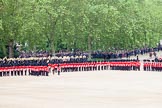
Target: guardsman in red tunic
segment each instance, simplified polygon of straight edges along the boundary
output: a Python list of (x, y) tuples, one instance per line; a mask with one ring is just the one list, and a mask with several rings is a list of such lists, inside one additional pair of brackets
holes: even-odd
[(146, 70), (146, 60), (143, 60), (143, 68), (145, 72)]
[(162, 71), (162, 63), (160, 61), (160, 71)]
[(159, 63), (159, 62), (157, 62), (157, 71), (159, 71), (159, 66), (160, 68)]
[(155, 71), (155, 63), (156, 62), (152, 61), (152, 71)]
[(146, 61), (146, 71), (148, 71), (148, 66), (149, 68), (148, 62), (150, 61)]
[(157, 62), (157, 71), (160, 71), (160, 62)]
[(141, 64), (138, 60), (137, 62), (137, 68), (140, 72), (140, 68)]
[(67, 63), (64, 63), (64, 72), (67, 72)]
[(4, 68), (0, 67), (0, 77), (4, 76), (2, 75), (3, 71), (3, 69)]
[(57, 69), (58, 75), (60, 75), (61, 68), (59, 63)]
[(113, 62), (110, 62), (110, 70), (113, 70)]
[(148, 61), (148, 71), (152, 70), (151, 69), (151, 61)]
[(128, 65), (126, 61), (121, 61), (120, 63), (122, 68), (120, 69), (124, 70), (127, 70)]
[(160, 61), (159, 63), (159, 71), (161, 71), (162, 67), (162, 65)]

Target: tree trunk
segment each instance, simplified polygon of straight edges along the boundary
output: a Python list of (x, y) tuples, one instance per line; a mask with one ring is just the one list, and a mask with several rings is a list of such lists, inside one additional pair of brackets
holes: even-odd
[(13, 58), (14, 54), (13, 47), (13, 42), (14, 44), (13, 40), (10, 40), (9, 43), (9, 58)]
[(146, 43), (147, 39), (146, 41), (147, 37), (147, 33), (145, 29), (144, 33), (145, 39), (144, 41), (145, 45), (146, 48)]
[(4, 57), (5, 56), (7, 56), (7, 49), (5, 44), (3, 43), (2, 49)]
[(55, 26), (57, 22), (57, 18), (55, 21), (53, 18), (51, 14), (52, 13), (48, 13), (50, 12), (46, 9), (46, 12), (49, 16), (49, 21), (50, 23), (51, 21), (50, 26), (52, 29), (50, 31), (50, 38), (49, 38), (51, 43), (50, 44), (51, 49), (50, 50), (52, 56), (55, 56), (55, 46), (54, 42), (55, 36), (54, 38), (55, 32)]
[(92, 50), (91, 46), (92, 48), (91, 39), (91, 35), (89, 35), (88, 38), (88, 51), (89, 51), (88, 55), (88, 59), (91, 60), (91, 55), (92, 51), (90, 50)]
[(54, 45), (54, 41), (52, 39), (51, 44), (51, 52), (52, 56), (55, 56), (55, 50)]
[(51, 52), (52, 56), (55, 56), (55, 50), (54, 37), (55, 33), (54, 32), (54, 26), (52, 22), (52, 27), (53, 29), (50, 34), (51, 47)]

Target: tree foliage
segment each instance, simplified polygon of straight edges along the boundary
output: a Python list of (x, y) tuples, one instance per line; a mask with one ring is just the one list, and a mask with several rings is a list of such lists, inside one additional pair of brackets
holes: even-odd
[[(80, 49), (86, 51), (98, 50), (102, 50), (107, 51), (113, 49), (128, 49), (141, 48), (147, 46), (152, 47), (156, 45), (162, 37), (161, 38), (162, 32), (162, 12), (161, 14), (162, 6), (162, 0), (0, 0), (0, 51), (1, 55), (6, 56), (13, 57), (13, 50), (15, 43), (22, 44), (28, 50), (32, 50), (41, 49), (50, 51), (52, 55), (57, 51), (61, 49)], [(26, 43), (29, 46), (25, 46)]]

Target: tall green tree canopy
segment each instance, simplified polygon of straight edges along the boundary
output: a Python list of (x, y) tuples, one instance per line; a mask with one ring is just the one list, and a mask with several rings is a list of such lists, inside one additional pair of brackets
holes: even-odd
[[(159, 41), (162, 37), (162, 12), (161, 14), (162, 6), (162, 0), (0, 0), (0, 57), (6, 56), (10, 57), (14, 57), (14, 45), (17, 43), (21, 44), (27, 50), (46, 50), (51, 52), (51, 54), (55, 54), (55, 51), (62, 49), (80, 49), (84, 51), (89, 51), (90, 54), (92, 50), (101, 50), (108, 51), (115, 48), (118, 49), (126, 49), (128, 50), (136, 48), (141, 48), (147, 46), (152, 47), (156, 46)], [(29, 46), (25, 46), (26, 43)]]

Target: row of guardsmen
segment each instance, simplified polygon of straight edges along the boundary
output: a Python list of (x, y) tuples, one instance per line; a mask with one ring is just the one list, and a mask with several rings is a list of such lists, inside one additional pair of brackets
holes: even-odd
[(48, 70), (48, 66), (47, 59), (45, 58), (9, 58), (11, 59), (3, 58), (5, 59), (0, 59), (0, 76), (29, 76), (27, 75), (32, 76), (30, 75), (35, 76), (48, 76), (49, 72)]
[(161, 61), (149, 60), (143, 60), (143, 67), (144, 71), (162, 71), (162, 62)]
[(140, 62), (136, 60), (120, 60), (102, 61), (98, 61), (100, 62), (94, 61), (87, 61), (86, 57), (73, 57), (69, 59), (60, 58), (56, 57), (51, 57), (53, 58), (20, 58), (16, 59), (14, 58), (10, 59), (6, 59), (0, 60), (0, 76), (22, 76), (26, 75), (43, 76), (48, 76), (50, 71), (53, 75), (57, 71), (59, 75), (60, 73), (61, 72), (88, 71), (107, 70), (128, 70), (126, 71), (133, 70), (140, 70)]
[[(95, 71), (100, 70), (98, 71), (103, 70), (126, 70), (124, 71), (136, 70), (134, 71), (140, 70), (140, 65), (141, 65), (139, 61), (135, 60), (112, 60), (110, 61), (101, 61), (99, 62), (95, 61), (79, 62), (66, 63), (66, 62), (59, 63), (59, 67), (61, 72), (69, 72), (84, 71)], [(58, 68), (58, 64), (55, 64), (49, 63), (48, 66), (53, 74), (56, 72), (57, 72)]]
[(57, 64), (57, 73), (61, 68), (58, 64), (63, 63), (63, 62), (66, 63), (84, 62), (88, 61), (87, 60), (87, 58), (84, 54), (83, 56), (79, 56), (73, 57), (75, 56), (68, 57), (70, 56), (58, 57), (47, 57), (39, 58), (35, 57), (27, 58), (12, 58), (6, 59), (8, 58), (0, 59), (0, 76), (24, 76), (28, 75), (39, 76), (48, 76), (50, 71), (50, 67), (47, 65), (51, 63), (53, 64)]

